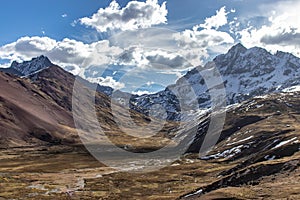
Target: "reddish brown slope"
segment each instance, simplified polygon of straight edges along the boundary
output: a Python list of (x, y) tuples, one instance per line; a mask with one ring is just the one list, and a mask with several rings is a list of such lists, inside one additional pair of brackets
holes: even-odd
[(72, 107), (71, 103), (72, 99), (73, 85), (75, 80), (75, 76), (68, 72), (57, 66), (52, 66), (50, 67), (45, 69), (29, 77), (35, 85), (37, 85), (38, 89), (40, 90), (50, 97), (60, 106), (68, 111), (72, 111)]
[[(53, 143), (70, 142), (78, 144), (80, 141), (75, 128), (74, 130), (74, 125), (72, 113), (72, 95), (75, 76), (69, 73), (57, 66), (52, 66), (30, 76), (29, 79), (19, 78), (10, 74), (1, 73), (0, 79), (0, 94), (2, 105), (0, 112), (1, 121), (0, 126), (1, 133), (0, 145), (5, 146), (15, 146), (33, 144), (42, 142)], [(151, 138), (146, 139), (134, 138), (120, 130), (120, 124), (115, 123), (115, 118), (110, 107), (111, 101), (109, 97), (101, 93), (96, 93), (95, 100), (96, 104), (95, 107), (100, 125), (110, 139), (116, 144), (121, 147), (125, 146), (129, 144), (132, 146), (134, 151), (140, 150), (160, 148), (164, 142), (169, 142), (166, 138), (171, 129), (174, 129), (174, 124), (168, 123), (155, 137), (162, 138), (158, 140)], [(144, 129), (137, 130), (135, 127), (127, 127), (127, 116), (122, 115), (125, 111), (122, 106), (118, 106), (118, 112), (124, 127), (129, 132), (134, 132), (138, 135), (144, 135)], [(134, 111), (130, 111), (131, 116), (139, 126), (147, 126), (150, 121), (148, 117)], [(81, 118), (85, 123), (89, 125), (89, 121), (85, 118)], [(83, 85), (91, 84), (83, 81)], [(6, 113), (12, 113), (8, 116), (4, 116)]]
[(63, 109), (44, 93), (37, 89), (35, 85), (30, 83), (30, 81), (26, 79), (22, 79), (12, 75), (4, 73), (0, 73), (0, 134), (0, 143), (1, 147), (18, 146), (43, 143), (54, 143), (67, 142), (73, 139), (64, 139), (69, 132), (62, 127), (72, 127), (73, 123), (71, 113)]

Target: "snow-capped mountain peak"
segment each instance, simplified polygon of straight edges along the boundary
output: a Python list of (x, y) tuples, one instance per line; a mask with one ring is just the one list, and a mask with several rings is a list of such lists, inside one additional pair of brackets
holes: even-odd
[[(275, 92), (281, 92), (285, 89), (293, 86), (300, 85), (300, 59), (290, 53), (280, 52), (273, 54), (264, 49), (259, 47), (255, 47), (248, 49), (239, 43), (232, 47), (226, 54), (222, 54), (213, 59), (213, 64), (220, 73), (223, 80), (226, 92), (226, 98), (227, 104), (239, 103), (252, 97), (259, 96)], [(200, 66), (190, 71), (173, 85), (168, 87), (177, 93), (180, 93), (181, 100), (188, 104), (193, 100), (190, 94), (195, 93), (198, 99), (197, 99), (200, 108), (206, 108), (210, 106), (210, 98), (205, 81), (199, 72), (199, 71), (208, 69)], [(144, 110), (151, 107), (152, 104), (159, 103), (167, 110), (169, 110), (172, 116), (168, 117), (173, 120), (175, 115), (177, 115), (176, 111), (180, 112), (180, 107), (176, 98), (168, 89), (159, 93), (145, 96), (136, 100), (135, 104), (139, 107), (142, 106)], [(168, 98), (168, 101), (163, 100)]]
[(245, 48), (241, 43), (239, 43), (230, 48), (227, 54), (226, 53), (227, 57), (236, 57), (240, 55), (241, 53), (245, 53), (247, 50), (246, 46)]
[(35, 73), (46, 68), (55, 65), (45, 56), (41, 55), (41, 56), (34, 58), (33, 59), (29, 61), (25, 61), (21, 63), (19, 63), (15, 61), (13, 61), (10, 68), (19, 72), (24, 76), (27, 76), (33, 73)]

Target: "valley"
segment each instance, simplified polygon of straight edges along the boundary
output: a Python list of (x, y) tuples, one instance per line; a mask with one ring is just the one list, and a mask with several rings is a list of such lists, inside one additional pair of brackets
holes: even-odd
[[(0, 164), (1, 183), (0, 196), (5, 199), (15, 198), (38, 199), (135, 199), (215, 199), (219, 198), (238, 199), (259, 199), (264, 198), (271, 199), (286, 198), (299, 199), (300, 155), (299, 129), (300, 109), (298, 100), (300, 93), (294, 92), (292, 93), (273, 94), (252, 99), (241, 104), (233, 106), (227, 110), (227, 116), (222, 139), (207, 156), (199, 158), (197, 153), (188, 153), (168, 166), (152, 172), (131, 172), (132, 168), (136, 167), (139, 163), (134, 163), (122, 172), (118, 172), (111, 168), (105, 166), (91, 156), (83, 146), (58, 145), (38, 146), (1, 149)], [(248, 119), (259, 116), (259, 120), (243, 122), (243, 119)]]
[[(233, 84), (232, 78), (236, 72), (228, 72), (228, 67), (220, 69), (226, 75), (227, 105), (217, 112), (226, 114), (225, 120), (216, 143), (206, 152), (200, 151), (205, 144), (211, 120), (216, 114), (207, 107), (207, 91), (203, 86), (203, 81), (197, 73), (198, 69), (191, 70), (185, 77), (190, 81), (191, 88), (200, 88), (201, 98), (192, 100), (199, 104), (199, 109), (185, 116), (184, 120), (180, 121), (180, 111), (173, 108), (179, 107), (177, 98), (172, 98), (171, 88), (175, 91), (179, 91), (188, 98), (189, 91), (180, 79), (176, 84), (156, 94), (138, 96), (133, 94), (129, 102), (131, 109), (126, 108), (123, 102), (130, 94), (118, 91), (118, 100), (112, 100), (111, 88), (101, 86), (79, 78), (79, 89), (88, 93), (82, 98), (74, 97), (74, 83), (78, 78), (42, 56), (23, 63), (14, 63), (11, 68), (0, 73), (0, 199), (147, 199), (151, 200), (178, 199), (300, 199), (300, 93), (297, 87), (299, 74), (296, 70), (291, 81), (277, 73), (270, 78), (282, 79), (282, 83), (265, 84), (262, 80), (259, 87), (252, 88), (257, 82), (250, 83), (252, 90), (251, 95), (240, 95), (245, 88), (233, 89), (228, 93), (228, 84)], [(238, 44), (225, 55), (217, 56), (217, 67), (228, 59), (238, 61), (227, 65), (237, 67), (241, 61), (255, 50), (264, 52), (262, 57), (254, 58), (260, 60), (272, 55), (258, 48), (248, 50)], [(161, 124), (162, 119), (150, 116), (147, 109), (152, 103), (160, 103), (168, 113), (168, 120)], [(287, 63), (289, 69), (296, 66), (298, 59), (287, 54), (277, 53), (274, 63)], [(238, 74), (244, 79), (252, 80), (253, 76), (248, 72)], [(93, 106), (85, 99), (95, 93)], [(95, 116), (101, 128), (96, 129), (91, 116)], [(153, 136), (146, 137), (146, 132), (157, 131)], [(161, 153), (152, 157), (146, 156), (157, 151)], [(75, 110), (76, 106), (83, 102), (85, 106)], [(278, 61), (279, 57), (284, 57), (284, 62)], [(220, 85), (215, 85), (213, 89), (218, 90)], [(18, 69), (28, 69), (17, 73)], [(212, 134), (218, 134), (214, 128)]]

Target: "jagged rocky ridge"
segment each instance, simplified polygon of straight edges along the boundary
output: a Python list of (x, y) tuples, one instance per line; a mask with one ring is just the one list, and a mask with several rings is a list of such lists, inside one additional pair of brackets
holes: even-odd
[(29, 61), (25, 61), (21, 63), (16, 62), (18, 61), (13, 61), (10, 67), (8, 68), (4, 68), (0, 69), (0, 71), (8, 72), (19, 76), (27, 76), (31, 74), (35, 73), (39, 71), (55, 65), (45, 56), (41, 55), (41, 56), (35, 58), (31, 58), (33, 59)]
[[(268, 94), (274, 92), (279, 92), (296, 85), (300, 85), (300, 59), (291, 54), (278, 51), (275, 55), (262, 48), (256, 47), (248, 49), (240, 44), (234, 46), (225, 54), (220, 55), (214, 58), (213, 61), (204, 66), (200, 66), (191, 70), (174, 84), (169, 86), (163, 91), (154, 94), (146, 95), (132, 99), (132, 108), (145, 113), (155, 104), (160, 104), (167, 110), (169, 119), (176, 120), (180, 120), (180, 103), (188, 105), (194, 101), (198, 102), (200, 108), (207, 108), (211, 106), (210, 97), (206, 83), (200, 73), (215, 67), (220, 72), (224, 85), (226, 93), (226, 101), (228, 105), (241, 102), (252, 97)], [(192, 97), (194, 91), (196, 98)]]
[[(292, 54), (278, 51), (275, 55), (262, 48), (256, 47), (248, 49), (241, 44), (237, 44), (230, 49), (227, 53), (218, 56), (204, 66), (199, 66), (191, 70), (174, 84), (169, 86), (165, 90), (152, 94), (139, 96), (117, 91), (112, 95), (120, 102), (124, 104), (128, 104), (128, 98), (130, 98), (129, 105), (130, 108), (148, 115), (150, 110), (154, 105), (158, 104), (164, 108), (167, 114), (167, 119), (176, 121), (181, 120), (183, 107), (184, 105), (184, 110), (194, 110), (198, 108), (207, 108), (211, 107), (211, 99), (207, 85), (207, 81), (202, 77), (201, 73), (214, 69), (218, 70), (223, 81), (224, 88), (226, 93), (226, 101), (227, 105), (241, 102), (250, 98), (275, 92), (280, 92), (293, 86), (300, 85), (300, 59)], [(22, 76), (26, 76), (30, 75), (30, 79), (36, 79), (35, 73), (49, 67), (54, 65), (46, 56), (41, 56), (22, 63), (13, 62), (10, 68), (0, 70)], [(110, 87), (98, 85), (97, 90), (109, 96), (115, 91)], [(157, 112), (157, 117), (161, 117), (161, 112)], [(222, 85), (215, 85), (212, 87), (222, 87)], [(86, 84), (93, 84), (86, 81)]]
[[(38, 80), (38, 76), (43, 76), (44, 78), (48, 76), (48, 75), (51, 76), (51, 73), (49, 74), (42, 72), (43, 70), (53, 66), (59, 67), (50, 61), (48, 57), (41, 55), (41, 56), (33, 58), (29, 61), (25, 61), (20, 63), (14, 60), (9, 68), (0, 68), (0, 71), (8, 73), (13, 74), (20, 77), (27, 77), (34, 81)], [(114, 89), (110, 87), (97, 84), (88, 82), (87, 80), (81, 79), (83, 78), (77, 76), (77, 79), (78, 78), (87, 85), (97, 88), (97, 91), (105, 94), (109, 96), (111, 95), (114, 90)], [(37, 73), (40, 72), (42, 73)]]

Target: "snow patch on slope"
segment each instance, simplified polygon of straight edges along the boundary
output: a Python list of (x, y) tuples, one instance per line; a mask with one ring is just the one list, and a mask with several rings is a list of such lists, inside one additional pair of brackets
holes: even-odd
[(299, 92), (300, 90), (300, 85), (296, 85), (298, 86), (294, 86), (284, 89), (283, 92)]

